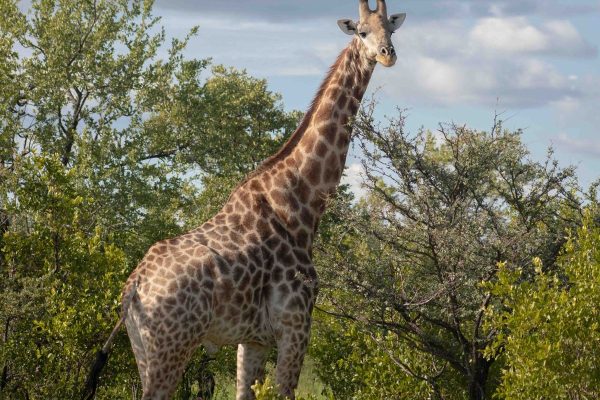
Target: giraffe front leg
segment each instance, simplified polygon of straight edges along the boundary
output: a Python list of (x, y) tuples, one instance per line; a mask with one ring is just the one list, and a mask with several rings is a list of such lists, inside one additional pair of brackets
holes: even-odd
[(266, 359), (269, 348), (258, 344), (248, 343), (238, 345), (237, 360), (237, 383), (236, 381), (237, 393), (236, 400), (255, 400), (255, 395), (251, 388), (257, 380), (261, 382), (264, 380)]
[(278, 353), (276, 369), (276, 381), (281, 395), (292, 400), (295, 399), (295, 390), (297, 387), (302, 365), (307, 348), (309, 339), (308, 330), (303, 330), (299, 332), (291, 332), (282, 336), (278, 343)]

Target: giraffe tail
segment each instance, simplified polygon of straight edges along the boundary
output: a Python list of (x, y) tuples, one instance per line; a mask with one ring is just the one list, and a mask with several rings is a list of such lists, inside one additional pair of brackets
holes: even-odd
[(137, 292), (137, 284), (134, 282), (123, 297), (123, 310), (122, 315), (116, 324), (104, 345), (96, 354), (95, 360), (90, 370), (81, 398), (83, 400), (92, 400), (94, 397), (98, 386), (100, 374), (107, 362), (110, 349), (116, 335), (127, 317), (127, 312), (133, 298)]

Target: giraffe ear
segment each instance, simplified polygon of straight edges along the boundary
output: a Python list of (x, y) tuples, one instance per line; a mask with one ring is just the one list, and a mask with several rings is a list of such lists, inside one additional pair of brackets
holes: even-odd
[(397, 30), (404, 22), (406, 17), (406, 13), (403, 13), (399, 14), (395, 14), (390, 16), (389, 18), (390, 28), (392, 32)]
[(344, 33), (349, 34), (347, 35), (352, 35), (356, 34), (357, 30), (356, 23), (353, 21), (349, 19), (342, 19), (337, 21), (338, 25)]

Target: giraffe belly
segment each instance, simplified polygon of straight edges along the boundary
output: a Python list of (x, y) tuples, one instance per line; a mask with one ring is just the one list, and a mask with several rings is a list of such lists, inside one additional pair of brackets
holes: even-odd
[(272, 291), (270, 283), (262, 285), (250, 286), (246, 284), (246, 280), (260, 281), (261, 275), (257, 275), (252, 279), (248, 278), (235, 279), (235, 272), (234, 276), (226, 275), (221, 278), (215, 287), (211, 321), (206, 337), (210, 341), (220, 345), (244, 343), (258, 343), (269, 346), (276, 341), (272, 329), (268, 302)]
[(245, 302), (239, 309), (237, 304), (232, 303), (214, 308), (210, 325), (203, 340), (207, 342), (209, 346), (218, 346), (243, 343), (256, 343), (264, 345), (274, 345), (281, 336), (287, 331), (308, 332), (310, 325), (311, 314), (316, 294), (315, 287), (312, 282), (295, 281), (273, 287), (269, 285), (270, 299), (263, 298), (264, 302), (258, 307)]
[(264, 345), (271, 345), (275, 342), (272, 334), (262, 323), (265, 319), (265, 315), (259, 312), (255, 313), (247, 311), (239, 313), (236, 311), (232, 314), (222, 314), (224, 315), (213, 314), (213, 318), (211, 323), (203, 340), (215, 346), (229, 345), (243, 343), (258, 343)]
[(140, 308), (149, 335), (159, 337), (166, 336), (166, 341), (177, 340), (182, 337), (191, 344), (204, 342), (216, 346), (241, 343), (273, 344), (287, 329), (308, 329), (317, 288), (316, 275), (307, 255), (291, 258), (290, 246), (285, 254), (273, 251), (267, 251), (257, 246), (242, 246), (236, 250), (217, 252), (207, 245), (197, 244), (186, 247), (187, 240), (179, 239), (179, 246), (166, 242), (160, 242), (152, 247), (130, 278), (137, 281)]

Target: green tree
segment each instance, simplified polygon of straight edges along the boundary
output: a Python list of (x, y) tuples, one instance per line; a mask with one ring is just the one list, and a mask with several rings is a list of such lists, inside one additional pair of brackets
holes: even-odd
[[(206, 210), (214, 210), (235, 180), (276, 148), (294, 128), (298, 115), (284, 112), (279, 96), (268, 91), (264, 80), (253, 79), (244, 72), (218, 67), (208, 70), (208, 60), (186, 60), (181, 53), (197, 30), (165, 47), (166, 35), (152, 11), (152, 0), (34, 0), (27, 14), (19, 10), (15, 0), (0, 0), (0, 155), (0, 398), (23, 399), (54, 399), (75, 398), (80, 389), (95, 350), (101, 345), (117, 318), (122, 283), (151, 243), (176, 234), (206, 217)], [(116, 343), (98, 398), (129, 398), (139, 392), (137, 373), (126, 335), (122, 332)], [(221, 370), (226, 372), (233, 361), (225, 352)], [(197, 372), (198, 358), (189, 369), (191, 376)], [(191, 386), (193, 379), (188, 377), (183, 381)]]
[(488, 286), (495, 296), (503, 299), (502, 303), (490, 308), (489, 325), (501, 329), (486, 353), (491, 357), (502, 356), (506, 361), (506, 366), (502, 371), (502, 380), (497, 392), (499, 398), (512, 399), (561, 399), (570, 400), (597, 399), (600, 395), (600, 292), (600, 229), (589, 212), (583, 225), (567, 242), (564, 253), (558, 259), (559, 273), (544, 272), (541, 259), (534, 259), (536, 270), (533, 279), (523, 279), (523, 271), (504, 264), (498, 274), (498, 281)]
[(315, 327), (312, 338), (311, 356), (319, 362), (318, 374), (330, 388), (336, 399), (362, 399), (369, 400), (400, 399), (462, 398), (461, 384), (451, 370), (444, 368), (444, 364), (431, 355), (419, 351), (406, 345), (399, 337), (392, 332), (375, 329), (359, 321), (335, 318), (317, 310), (315, 317)]
[[(520, 132), (504, 131), (499, 120), (490, 132), (481, 132), (455, 125), (442, 125), (436, 134), (425, 131), (412, 135), (405, 131), (403, 114), (385, 126), (375, 123), (372, 105), (356, 120), (356, 130), (363, 156), (367, 197), (353, 206), (341, 207), (338, 212), (345, 223), (336, 226), (329, 240), (320, 241), (315, 251), (324, 285), (321, 298), (325, 311), (360, 322), (360, 330), (377, 340), (403, 374), (426, 383), (433, 398), (488, 398), (494, 390), (498, 369), (494, 357), (484, 357), (483, 352), (497, 334), (495, 328), (483, 326), (484, 308), (498, 299), (482, 288), (481, 282), (495, 281), (498, 262), (505, 261), (533, 274), (532, 258), (538, 254), (549, 268), (554, 268), (567, 228), (578, 225), (581, 215), (574, 172), (572, 168), (561, 169), (551, 155), (542, 164), (531, 160), (520, 139)], [(396, 398), (424, 398), (408, 390)], [(416, 352), (422, 353), (420, 357), (406, 357)]]

